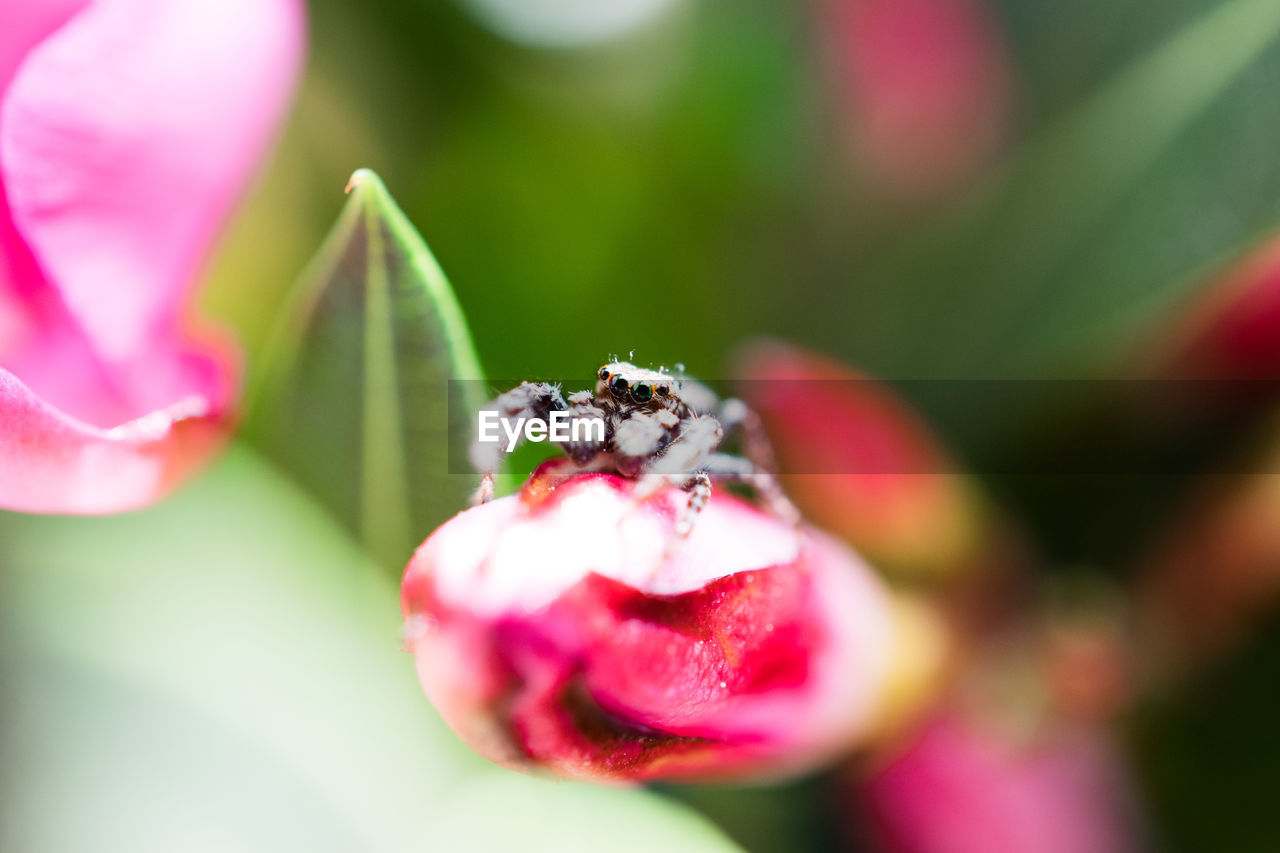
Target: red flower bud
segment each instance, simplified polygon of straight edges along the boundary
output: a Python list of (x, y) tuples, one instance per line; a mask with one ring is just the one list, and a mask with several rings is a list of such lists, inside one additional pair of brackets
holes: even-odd
[(1171, 321), (1159, 328), (1145, 364), (1147, 374), (1155, 378), (1202, 380), (1271, 380), (1280, 370), (1280, 238), (1272, 238), (1249, 250), (1213, 274)]
[(888, 388), (836, 361), (780, 342), (762, 341), (743, 349), (738, 358), (739, 374), (751, 380), (743, 383), (742, 395), (762, 419), (774, 444), (787, 492), (810, 519), (844, 538), (886, 571), (915, 576), (946, 577), (982, 561), (980, 556), (991, 543), (992, 520), (977, 486), (957, 472), (958, 468), (920, 417)]
[(534, 507), (511, 496), (465, 511), (443, 525), (420, 547), (407, 568), (401, 595), (409, 642), (424, 689), (447, 722), (477, 751), (498, 763), (525, 769), (544, 768), (568, 777), (648, 780), (766, 776), (798, 771), (840, 752), (868, 730), (886, 678), (892, 640), (887, 594), (870, 570), (848, 548), (813, 530), (796, 528), (723, 491), (717, 491), (685, 540), (674, 531), (686, 495), (670, 487), (643, 501), (635, 496), (636, 481), (605, 474), (580, 474), (560, 485)]

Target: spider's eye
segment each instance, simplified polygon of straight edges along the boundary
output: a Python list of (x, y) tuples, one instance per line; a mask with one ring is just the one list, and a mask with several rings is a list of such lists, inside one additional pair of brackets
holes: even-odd
[(651, 387), (646, 384), (637, 384), (632, 390), (632, 395), (634, 400), (639, 403), (647, 403), (652, 397), (653, 392)]
[(668, 396), (670, 392), (670, 388), (665, 385), (661, 385), (656, 388), (656, 392), (658, 396), (663, 397)]
[(610, 389), (616, 397), (624, 397), (630, 385), (624, 377), (616, 376), (610, 384)]
[(609, 377), (609, 372), (607, 367), (601, 367), (598, 372), (598, 378), (602, 381), (607, 381)]

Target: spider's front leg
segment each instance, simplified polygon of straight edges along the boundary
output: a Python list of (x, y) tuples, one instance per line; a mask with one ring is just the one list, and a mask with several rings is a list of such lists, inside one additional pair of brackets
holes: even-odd
[(719, 418), (727, 434), (740, 436), (742, 453), (758, 469), (776, 475), (777, 471), (776, 457), (759, 415), (741, 400), (736, 398), (730, 398), (721, 402), (719, 410)]
[(651, 412), (640, 412), (620, 413), (613, 431), (613, 464), (618, 473), (625, 477), (634, 478), (653, 469), (656, 459), (668, 449), (681, 424), (679, 416), (666, 408)]
[[(568, 457), (580, 468), (585, 468), (593, 464), (607, 448), (615, 430), (611, 412), (599, 406), (590, 391), (579, 391), (569, 396), (568, 414), (571, 420), (569, 439), (562, 443), (558, 442)], [(576, 430), (574, 423), (584, 427)]]
[(635, 492), (636, 502), (642, 502), (664, 485), (675, 485), (690, 493), (689, 501), (677, 521), (676, 532), (680, 538), (688, 535), (697, 517), (710, 499), (712, 486), (706, 463), (715, 456), (714, 451), (723, 438), (723, 430), (719, 422), (712, 416), (695, 416), (683, 422), (679, 433), (660, 454), (651, 458), (640, 473), (645, 479)]
[[(725, 429), (717, 419), (709, 416), (697, 416), (687, 421), (680, 434), (652, 464), (646, 473), (663, 475), (657, 482), (677, 485), (690, 493), (690, 499), (677, 524), (677, 533), (681, 536), (688, 535), (698, 515), (710, 499), (712, 480), (744, 483), (754, 490), (773, 515), (793, 526), (799, 524), (800, 514), (782, 490), (773, 474), (759, 463), (747, 458), (716, 452), (723, 440)], [(643, 487), (637, 493), (646, 497), (657, 489), (653, 487)]]
[[(741, 481), (751, 485), (774, 514), (793, 525), (800, 522), (799, 512), (783, 491), (777, 479), (776, 457), (759, 415), (742, 401), (736, 398), (728, 398), (720, 405), (720, 419), (727, 433), (740, 435), (741, 449), (746, 460), (728, 457), (733, 462), (720, 462), (726, 471), (715, 476)], [(750, 463), (750, 469), (744, 468), (743, 462)]]
[(470, 448), (470, 460), (481, 476), (481, 484), (471, 499), (473, 504), (486, 503), (494, 497), (495, 477), (504, 457), (520, 443), (523, 437), (522, 423), (527, 419), (536, 418), (547, 422), (552, 411), (565, 411), (569, 408), (558, 386), (543, 382), (522, 382), (520, 385), (498, 396), (480, 411), (480, 416), (492, 412), (497, 414), (498, 426), (496, 439), (483, 441), (479, 431)]
[(800, 524), (801, 516), (798, 510), (781, 489), (774, 474), (746, 458), (720, 453), (712, 453), (704, 463), (704, 470), (709, 476), (722, 481), (740, 482), (752, 487), (774, 516), (795, 527)]
[(689, 494), (688, 503), (677, 521), (675, 531), (678, 538), (686, 538), (692, 530), (694, 522), (710, 500), (712, 489), (710, 475), (705, 471), (698, 471), (689, 478), (682, 486)]

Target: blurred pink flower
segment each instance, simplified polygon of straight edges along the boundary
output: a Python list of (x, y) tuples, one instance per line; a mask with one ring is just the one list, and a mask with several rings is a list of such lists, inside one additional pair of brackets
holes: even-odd
[(191, 329), (183, 309), (219, 228), (261, 158), (287, 104), (301, 61), (304, 24), (299, 0), (17, 0), (6, 5), (0, 36), (0, 417), (0, 507), (33, 512), (103, 513), (140, 506), (160, 496), (214, 450), (226, 434), (236, 383), (233, 359), (225, 346)]
[(824, 0), (819, 5), (822, 33), (834, 82), (855, 155), (866, 177), (881, 189), (906, 198), (929, 197), (953, 187), (989, 159), (1005, 134), (1010, 106), (1011, 74), (1003, 38), (984, 0)]
[(722, 491), (716, 492), (685, 542), (673, 532), (685, 494), (670, 488), (637, 505), (633, 481), (606, 474), (580, 474), (556, 487), (534, 507), (514, 495), (465, 511), (437, 530), (420, 548), (406, 570), (402, 598), (408, 640), (423, 686), (444, 719), (477, 751), (496, 762), (527, 769), (544, 768), (564, 776), (640, 780), (774, 776), (794, 772), (831, 758), (867, 733), (882, 696), (893, 646), (888, 594), (865, 565), (844, 546), (810, 529), (799, 530)]
[(897, 755), (859, 784), (859, 795), (876, 849), (896, 853), (974, 853), (997, 850), (1009, 853), (1110, 853), (1138, 849), (1132, 794), (1118, 758), (1101, 728), (1071, 724), (1041, 730), (1030, 740), (1019, 740), (1012, 732), (984, 726), (958, 713), (948, 711), (925, 725)]
[(781, 477), (788, 493), (811, 520), (848, 540), (878, 567), (917, 576), (946, 577), (980, 562), (992, 531), (988, 510), (978, 488), (962, 473), (924, 421), (888, 387), (834, 360), (780, 342), (764, 341), (747, 346), (736, 357), (737, 374), (750, 379), (742, 383), (742, 397), (759, 413), (775, 446), (781, 472), (797, 472)]

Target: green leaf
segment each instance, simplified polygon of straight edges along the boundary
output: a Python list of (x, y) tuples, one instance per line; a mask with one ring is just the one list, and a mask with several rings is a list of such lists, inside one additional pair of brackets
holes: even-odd
[[(319, 499), (384, 565), (399, 571), (415, 546), (441, 522), (463, 507), (476, 481), (465, 473), (450, 473), (450, 437), (466, 436), (464, 420), (481, 405), (478, 382), (449, 382), (483, 378), (461, 310), (445, 276), (429, 250), (373, 171), (359, 170), (351, 179), (347, 206), (299, 285), (254, 398), (249, 434), (263, 450)], [(453, 459), (466, 460), (465, 448), (455, 447)]]
[[(740, 849), (718, 829), (682, 805), (649, 792), (629, 791), (582, 784), (557, 783), (510, 773), (492, 773), (468, 780), (451, 799), (449, 815), (439, 826), (434, 841), (438, 850), (519, 851), (526, 853), (609, 850), (613, 853), (646, 853), (657, 850), (672, 853), (729, 853)], [(493, 819), (496, 810), (501, 811), (501, 819)]]
[(0, 849), (29, 851), (244, 850), (251, 852), (378, 850), (671, 850), (724, 853), (737, 849), (689, 809), (641, 789), (608, 789), (536, 780), (490, 765), (458, 742), (432, 709), (401, 646), (398, 589), (385, 574), (360, 570), (366, 558), (307, 496), (245, 448), (237, 447), (173, 500), (134, 514), (87, 519), (0, 514), (0, 557), (6, 590), (0, 601), (0, 719), (4, 720), (5, 761), (0, 763)]
[(683, 853), (727, 853), (737, 849), (689, 809), (644, 790), (545, 782), (496, 768), (460, 744), (431, 708), (415, 677), (412, 658), (400, 646), (398, 589), (383, 573), (360, 570), (366, 559), (307, 496), (243, 446), (237, 447), (174, 499), (139, 513), (104, 518), (36, 517), (0, 513), (0, 557), (6, 585), (0, 604), (0, 717), (4, 722), (4, 762), (0, 762), (0, 849), (8, 851), (309, 851), (467, 851), (671, 850)]
[(1216, 265), (1280, 222), (1280, 91), (1274, 84), (1280, 73), (1280, 4), (1273, 0), (1228, 0), (1208, 8), (1163, 42), (1121, 70), (1079, 106), (1049, 125), (969, 207), (888, 257), (859, 269), (860, 299), (846, 310), (867, 322), (853, 333), (867, 363), (890, 376), (1022, 376), (1039, 378), (1096, 366), (1083, 360), (1112, 357), (1138, 330)]

